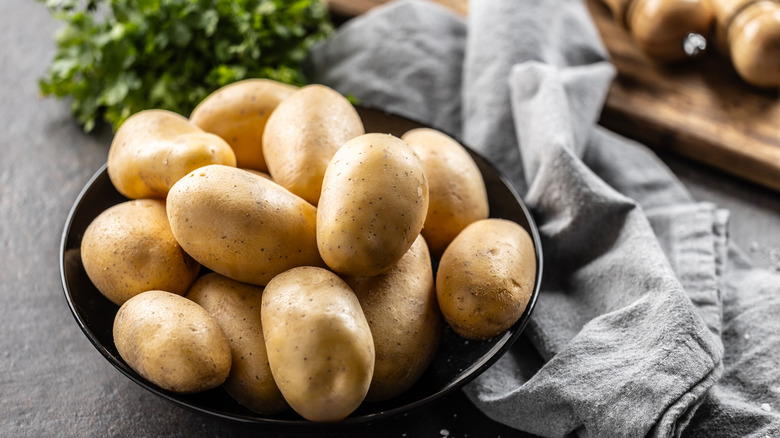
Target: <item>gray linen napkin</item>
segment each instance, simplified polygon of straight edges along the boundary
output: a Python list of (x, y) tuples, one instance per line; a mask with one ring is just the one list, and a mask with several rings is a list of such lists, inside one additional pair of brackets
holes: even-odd
[(727, 213), (713, 205), (695, 202), (679, 182), (648, 149), (595, 125), (614, 72), (582, 0), (482, 0), (471, 3), (467, 22), (443, 8), (421, 0), (406, 0), (386, 5), (344, 25), (333, 38), (311, 51), (311, 79), (356, 96), (365, 104), (407, 116), (447, 131), (483, 154), (516, 184), (534, 213), (543, 239), (545, 270), (540, 298), (526, 332), (528, 342), (520, 342), (464, 391), (488, 417), (522, 430), (544, 436), (640, 437), (645, 436), (779, 436), (780, 424), (780, 275), (753, 268), (747, 259), (727, 241)]

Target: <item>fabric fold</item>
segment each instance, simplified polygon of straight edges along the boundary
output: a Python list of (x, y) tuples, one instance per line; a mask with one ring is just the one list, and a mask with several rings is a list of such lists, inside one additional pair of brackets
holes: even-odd
[(343, 94), (358, 98), (361, 105), (391, 112), (416, 120), (421, 120), (458, 138), (462, 137), (461, 106), (462, 69), (466, 40), (466, 28), (464, 20), (453, 12), (425, 1), (412, 1), (401, 4), (392, 3), (367, 13), (359, 19), (348, 22), (327, 42), (312, 50), (306, 64), (307, 75), (313, 82), (326, 84)]
[(709, 203), (691, 203), (651, 209), (647, 213), (660, 243), (677, 276), (694, 305), (716, 340), (720, 343), (722, 312), (722, 277), (724, 258), (721, 251), (726, 245), (727, 237), (725, 232), (728, 213)]
[[(536, 170), (539, 166), (539, 149), (534, 146), (540, 142), (547, 142), (557, 137), (560, 144), (571, 148), (577, 157), (581, 157), (593, 127), (600, 114), (607, 91), (615, 73), (612, 65), (605, 59), (592, 64), (559, 68), (534, 61), (527, 62), (513, 66), (510, 75), (511, 103), (518, 106), (512, 108), (514, 125), (525, 127), (517, 132), (517, 141), (526, 158), (524, 162), (526, 179), (532, 182)], [(545, 130), (550, 126), (558, 126), (558, 130), (552, 132)], [(547, 111), (538, 111), (544, 107)], [(533, 145), (526, 148), (522, 145)]]

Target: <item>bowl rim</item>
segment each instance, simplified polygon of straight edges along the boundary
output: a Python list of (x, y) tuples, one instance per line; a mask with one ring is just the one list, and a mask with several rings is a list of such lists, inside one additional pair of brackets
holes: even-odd
[[(103, 164), (90, 178), (78, 194), (68, 213), (61, 237), (59, 248), (59, 264), (61, 285), (70, 311), (81, 330), (91, 343), (111, 365), (132, 381), (158, 396), (178, 406), (209, 416), (225, 420), (249, 424), (259, 424), (289, 427), (318, 427), (347, 426), (391, 418), (420, 408), (446, 396), (470, 383), (502, 357), (522, 334), (536, 305), (542, 283), (543, 265), (543, 254), (539, 230), (530, 211), (513, 183), (497, 167), (478, 152), (445, 131), (435, 128), (459, 142), (471, 155), (480, 159), (490, 166), (502, 183), (517, 201), (528, 223), (528, 231), (533, 243), (536, 260), (536, 279), (529, 301), (522, 315), (512, 328), (497, 336), (507, 339), (502, 339), (488, 350), (480, 359), (463, 370), (465, 376), (448, 384), (432, 394), (400, 406), (393, 408), (356, 416), (351, 415), (339, 422), (325, 423), (312, 422), (305, 419), (280, 419), (268, 417), (243, 415), (236, 413), (229, 413), (206, 408), (180, 399), (179, 395), (159, 388), (134, 373), (127, 364), (119, 360), (101, 343), (80, 314), (74, 301), (68, 285), (65, 256), (75, 217), (82, 206), (83, 199), (93, 190), (97, 180), (107, 175), (107, 163)], [(424, 126), (429, 126), (408, 117), (378, 109), (364, 106), (356, 107)]]

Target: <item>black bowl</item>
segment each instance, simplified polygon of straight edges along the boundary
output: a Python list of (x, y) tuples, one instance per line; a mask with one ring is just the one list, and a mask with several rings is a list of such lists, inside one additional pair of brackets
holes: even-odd
[[(80, 246), (84, 231), (95, 217), (109, 207), (128, 200), (117, 192), (111, 183), (104, 165), (90, 180), (79, 195), (68, 216), (62, 237), (60, 257), (61, 279), (66, 299), (79, 326), (98, 351), (123, 374), (146, 389), (178, 405), (216, 417), (240, 422), (284, 426), (316, 426), (291, 411), (273, 416), (261, 416), (238, 404), (221, 388), (190, 395), (177, 394), (159, 388), (144, 379), (127, 365), (119, 355), (114, 344), (112, 334), (113, 321), (118, 307), (98, 292), (85, 273), (80, 256)], [(447, 326), (441, 345), (430, 367), (414, 386), (400, 396), (384, 402), (363, 403), (357, 410), (338, 424), (364, 423), (395, 416), (424, 405), (464, 386), (500, 358), (522, 332), (536, 303), (542, 275), (542, 257), (539, 234), (531, 215), (514, 187), (483, 158), (469, 149), (484, 178), (489, 196), (490, 216), (514, 221), (526, 229), (532, 238), (535, 247), (537, 268), (536, 281), (529, 304), (520, 319), (507, 332), (486, 341), (471, 341), (460, 338)], [(384, 132), (399, 136), (408, 130), (422, 125), (405, 118), (366, 108), (358, 108), (367, 132)]]

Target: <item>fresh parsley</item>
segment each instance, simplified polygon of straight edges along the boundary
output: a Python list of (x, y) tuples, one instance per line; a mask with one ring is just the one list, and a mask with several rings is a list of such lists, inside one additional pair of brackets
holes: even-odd
[(332, 33), (332, 25), (325, 0), (45, 0), (46, 5), (55, 18), (65, 23), (56, 36), (57, 50), (54, 59), (39, 84), (42, 95), (72, 98), (72, 113), (88, 133), (101, 118), (116, 128), (131, 115), (143, 109), (154, 108), (168, 109), (186, 116), (207, 95), (221, 86), (246, 78), (268, 78), (297, 85), (306, 83), (301, 64), (310, 46)]

